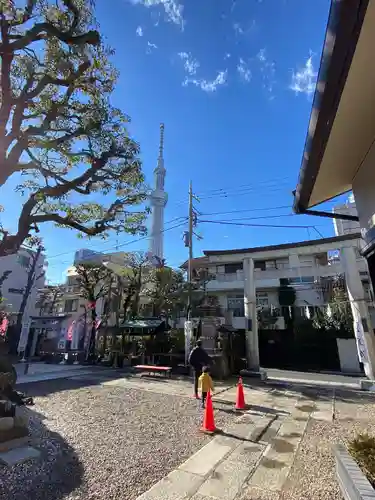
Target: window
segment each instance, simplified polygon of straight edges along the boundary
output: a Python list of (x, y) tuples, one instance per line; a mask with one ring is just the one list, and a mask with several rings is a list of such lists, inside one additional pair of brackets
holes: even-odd
[(9, 293), (22, 295), (24, 293), (24, 289), (9, 288), (8, 291)]
[(78, 284), (77, 277), (75, 276), (68, 276), (67, 281), (67, 285), (69, 286), (73, 286)]
[(270, 260), (265, 262), (266, 268), (267, 269), (277, 269), (276, 260)]
[(268, 307), (269, 304), (268, 295), (266, 292), (256, 292), (256, 304), (257, 306)]
[(75, 312), (78, 310), (78, 299), (69, 299), (65, 301), (65, 311), (66, 313)]
[(314, 282), (314, 277), (312, 276), (305, 276), (301, 277), (289, 278), (289, 284), (292, 285), (309, 284), (313, 284)]
[(244, 317), (244, 296), (242, 295), (235, 295), (231, 296), (228, 296), (227, 301), (228, 306), (228, 310), (233, 312), (233, 317)]
[(243, 270), (243, 263), (241, 262), (232, 264), (227, 264), (223, 267), (225, 267), (225, 274), (233, 274), (240, 270)]
[(29, 266), (30, 261), (30, 257), (22, 254), (19, 254), (17, 257), (17, 261), (20, 265), (20, 266), (25, 268)]
[(355, 252), (356, 259), (360, 259), (362, 257), (360, 251), (358, 247), (354, 247), (354, 254)]
[(254, 264), (254, 269), (261, 270), (265, 270), (266, 268), (266, 262), (264, 261), (255, 261)]

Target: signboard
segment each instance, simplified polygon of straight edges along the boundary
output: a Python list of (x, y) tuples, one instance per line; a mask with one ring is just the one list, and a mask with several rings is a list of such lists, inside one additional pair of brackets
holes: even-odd
[(192, 321), (185, 321), (184, 327), (185, 339), (185, 365), (187, 365), (191, 347), (191, 341), (193, 334), (193, 325)]
[(61, 328), (59, 341), (58, 344), (57, 349), (62, 351), (65, 350), (66, 346), (66, 328)]
[(356, 338), (358, 355), (360, 362), (365, 363), (369, 362), (368, 361), (367, 348), (364, 335), (364, 331), (363, 326), (361, 321), (356, 321), (355, 330), (355, 336)]
[(31, 322), (28, 318), (22, 324), (21, 332), (19, 341), (18, 346), (18, 352), (20, 353), (25, 351), (26, 350)]

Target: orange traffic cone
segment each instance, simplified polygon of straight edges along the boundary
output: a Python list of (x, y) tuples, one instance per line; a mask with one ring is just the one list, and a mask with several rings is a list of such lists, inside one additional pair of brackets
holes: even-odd
[(201, 431), (209, 434), (212, 434), (217, 430), (215, 424), (214, 417), (212, 400), (210, 392), (210, 390), (207, 395), (203, 424), (201, 428)]
[(246, 409), (246, 405), (245, 400), (243, 387), (242, 378), (240, 377), (238, 382), (237, 389), (236, 405), (235, 408), (237, 410), (242, 410)]

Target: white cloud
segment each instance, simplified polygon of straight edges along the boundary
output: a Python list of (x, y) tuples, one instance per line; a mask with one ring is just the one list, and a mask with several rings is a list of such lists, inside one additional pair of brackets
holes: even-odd
[(267, 49), (264, 48), (260, 49), (256, 57), (257, 57), (257, 59), (261, 62), (265, 62), (266, 60), (266, 50)]
[(252, 76), (251, 71), (248, 66), (248, 65), (244, 59), (240, 58), (237, 67), (237, 71), (242, 79), (247, 82), (250, 82)]
[(151, 54), (153, 50), (157, 49), (158, 48), (157, 45), (148, 41), (147, 44), (147, 54)]
[(275, 62), (269, 59), (265, 47), (259, 50), (256, 56), (257, 61), (258, 59), (262, 79), (262, 83), (263, 87), (269, 95), (269, 99), (274, 99), (274, 87), (276, 82), (275, 79), (276, 67)]
[(143, 35), (143, 30), (141, 26), (138, 26), (136, 30), (136, 32), (137, 36), (142, 37)]
[(257, 27), (256, 21), (255, 20), (251, 20), (251, 21), (246, 23), (246, 25), (242, 24), (241, 24), (237, 22), (233, 24), (233, 28), (236, 36), (239, 37), (245, 36), (249, 35), (255, 31)]
[(161, 6), (164, 10), (167, 21), (168, 21), (180, 26), (183, 31), (185, 22), (183, 16), (183, 5), (180, 4), (178, 0), (129, 0), (134, 4), (141, 4), (148, 8), (153, 7)]
[(244, 34), (245, 32), (239, 23), (234, 23), (233, 26), (234, 32), (235, 30), (236, 35), (240, 35), (239, 36)]
[(312, 58), (314, 56), (310, 55), (305, 64), (305, 65), (296, 72), (293, 71), (291, 83), (289, 87), (292, 91), (293, 90), (296, 94), (303, 93), (310, 96), (314, 93), (316, 85), (317, 77), (317, 72), (314, 67)]
[(187, 77), (183, 83), (184, 86), (187, 86), (188, 84), (192, 84), (200, 88), (204, 91), (210, 93), (215, 92), (219, 86), (221, 86), (225, 84), (227, 80), (227, 70), (222, 70), (224, 71), (219, 71), (215, 79), (210, 81), (205, 79), (194, 79)]
[(193, 58), (191, 54), (186, 52), (182, 52), (178, 53), (178, 55), (184, 62), (184, 68), (187, 74), (190, 75), (195, 75), (200, 66), (200, 64), (197, 59)]
[(231, 53), (226, 53), (224, 57), (224, 60), (226, 60), (230, 58), (231, 58)]

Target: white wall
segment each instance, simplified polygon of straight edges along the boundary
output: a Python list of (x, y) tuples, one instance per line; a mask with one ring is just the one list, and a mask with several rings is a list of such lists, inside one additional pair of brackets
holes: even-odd
[[(13, 321), (19, 311), (23, 295), (23, 291), (26, 287), (28, 275), (28, 267), (24, 267), (21, 263), (22, 259), (30, 259), (30, 255), (26, 251), (21, 249), (18, 253), (0, 258), (0, 276), (2, 276), (5, 271), (10, 270), (12, 271), (8, 278), (2, 285), (2, 295), (5, 300), (4, 305), (7, 311), (13, 312), (13, 318), (10, 320)], [(27, 309), (30, 315), (36, 315), (37, 311), (35, 306), (37, 299), (37, 291), (44, 286), (45, 279), (43, 276), (39, 281), (35, 283), (32, 289), (28, 300)], [(36, 267), (37, 276), (42, 272), (44, 263), (44, 255), (40, 255)]]
[[(360, 226), (359, 222), (346, 220), (337, 219), (333, 219), (333, 222), (336, 236), (340, 236), (345, 234), (360, 233)], [(337, 205), (333, 208), (333, 212), (347, 215), (358, 216), (356, 205), (354, 201), (354, 196), (344, 204)]]
[(373, 146), (363, 162), (353, 181), (352, 186), (361, 227), (366, 230), (370, 229), (375, 223), (375, 199), (374, 195), (375, 183), (375, 171), (374, 167), (375, 155), (375, 147)]

